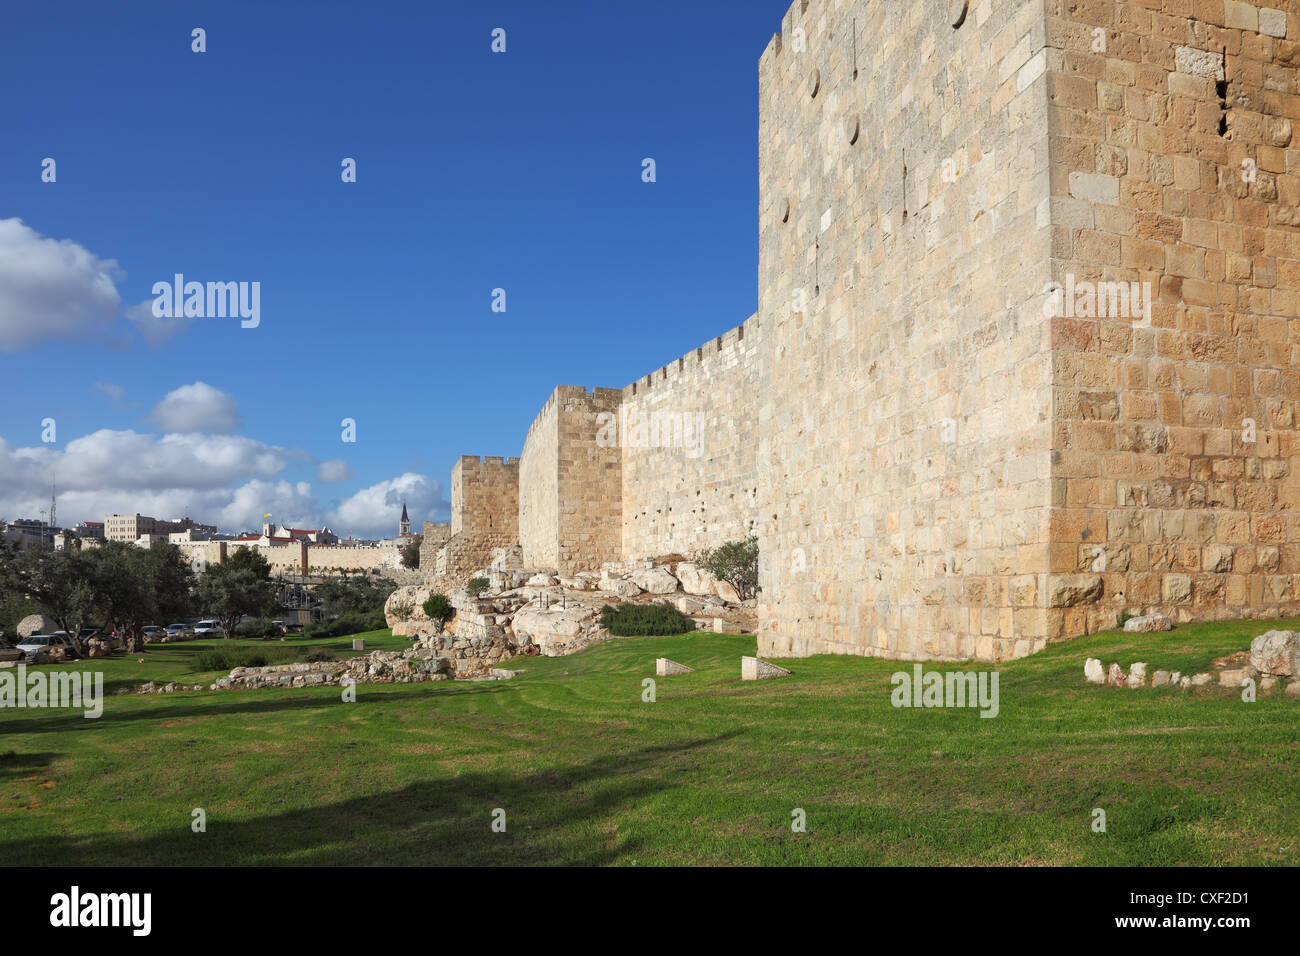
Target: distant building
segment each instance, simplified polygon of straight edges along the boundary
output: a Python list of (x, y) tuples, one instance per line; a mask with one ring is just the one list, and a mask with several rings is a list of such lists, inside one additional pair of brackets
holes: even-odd
[(169, 521), (141, 515), (137, 513), (133, 515), (109, 515), (104, 520), (104, 537), (108, 540), (135, 542), (143, 536), (157, 534), (165, 536), (174, 533), (192, 531), (202, 534), (216, 534), (217, 526), (198, 524), (188, 517), (173, 519)]
[(105, 536), (105, 526), (104, 522), (85, 521), (81, 522), (74, 526), (73, 531), (78, 537), (83, 539), (94, 538), (103, 539)]
[(410, 535), (410, 521), (407, 510), (406, 504), (404, 501), (401, 516), (399, 522), (399, 537), (405, 537)]

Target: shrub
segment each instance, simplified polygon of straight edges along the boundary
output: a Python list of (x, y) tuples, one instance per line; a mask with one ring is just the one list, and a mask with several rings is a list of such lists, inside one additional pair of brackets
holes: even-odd
[(656, 604), (643, 605), (626, 604), (616, 607), (606, 605), (602, 610), (600, 624), (615, 636), (657, 636), (687, 633), (695, 629), (694, 623), (672, 606)]
[(704, 551), (700, 559), (700, 566), (719, 579), (733, 585), (742, 601), (753, 597), (757, 589), (758, 577), (758, 542), (756, 536), (726, 543), (717, 548)]
[(313, 623), (304, 627), (303, 636), (309, 639), (331, 638), (385, 629), (387, 625), (385, 617), (381, 611), (363, 613), (359, 612), (350, 612), (342, 614), (333, 620)]
[(443, 594), (437, 593), (430, 596), (423, 604), (423, 609), (426, 615), (433, 621), (444, 624), (455, 615), (455, 610), (448, 598)]
[(301, 649), (290, 647), (272, 646), (266, 648), (232, 647), (205, 650), (197, 656), (195, 669), (199, 671), (228, 671), (238, 667), (258, 667), (291, 662), (297, 659)]
[(472, 598), (477, 599), (486, 591), (491, 587), (489, 579), (480, 577), (471, 578), (467, 585), (467, 591)]
[(233, 636), (242, 639), (258, 639), (281, 636), (279, 627), (272, 624), (271, 619), (259, 618), (244, 620), (236, 625)]

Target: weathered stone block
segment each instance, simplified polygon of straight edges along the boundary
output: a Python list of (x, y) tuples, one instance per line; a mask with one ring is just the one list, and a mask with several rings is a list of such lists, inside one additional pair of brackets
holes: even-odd
[(747, 681), (760, 680), (791, 676), (791, 671), (755, 657), (742, 657), (741, 679)]

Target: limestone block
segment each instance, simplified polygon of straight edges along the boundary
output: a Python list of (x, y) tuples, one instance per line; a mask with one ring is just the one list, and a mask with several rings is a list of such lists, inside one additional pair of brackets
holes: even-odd
[(1259, 671), (1251, 665), (1246, 665), (1245, 667), (1239, 668), (1226, 669), (1219, 672), (1219, 681), (1222, 686), (1237, 688), (1241, 687), (1248, 680), (1256, 680), (1259, 676)]
[(1300, 632), (1290, 631), (1269, 631), (1252, 639), (1250, 651), (1250, 663), (1261, 673), (1275, 676), (1296, 677), (1300, 676), (1300, 662), (1296, 661), (1300, 653)]
[(1082, 604), (1093, 603), (1100, 599), (1104, 591), (1103, 578), (1099, 575), (1062, 575), (1052, 580), (1050, 606), (1055, 608), (1072, 607)]
[(1097, 684), (1104, 684), (1106, 679), (1102, 663), (1099, 659), (1088, 658), (1085, 662), (1084, 674), (1086, 682)]
[(1152, 680), (1152, 687), (1168, 686), (1171, 682), (1171, 675), (1169, 671), (1165, 670), (1158, 670), (1153, 673)]
[(1155, 613), (1129, 619), (1124, 626), (1125, 632), (1146, 633), (1159, 632), (1172, 630), (1173, 624), (1167, 616), (1159, 613)]
[(1265, 35), (1277, 38), (1284, 38), (1287, 33), (1287, 16), (1284, 10), (1261, 8), (1258, 13), (1259, 25), (1259, 32)]
[(786, 669), (754, 657), (742, 657), (741, 679), (747, 681), (769, 679), (790, 676), (791, 672)]
[(656, 661), (656, 674), (659, 676), (670, 676), (693, 673), (694, 669), (666, 658), (658, 658)]
[(1131, 666), (1129, 675), (1127, 681), (1127, 685), (1131, 688), (1136, 688), (1144, 686), (1146, 677), (1147, 667), (1147, 663), (1143, 662), (1135, 662)]

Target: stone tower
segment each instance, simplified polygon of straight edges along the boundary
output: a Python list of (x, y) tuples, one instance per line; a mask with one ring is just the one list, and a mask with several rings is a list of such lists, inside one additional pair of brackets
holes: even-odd
[(1114, 625), (1120, 612), (1161, 610), (1179, 620), (1293, 613), (1300, 608), (1300, 473), (1294, 427), (1300, 359), (1300, 157), (1292, 146), (1292, 122), (1300, 120), (1300, 2), (1272, 0), (1281, 10), (1228, 0), (970, 0), (796, 0), (760, 61), (759, 318), (764, 334), (759, 417), (760, 654), (852, 653), (907, 658), (1005, 658), (1032, 653), (1050, 642)]

